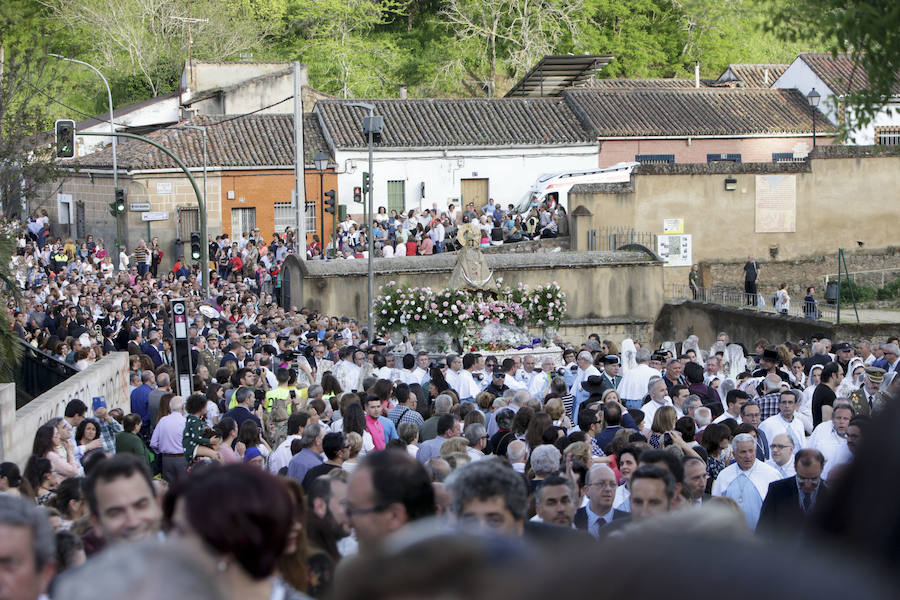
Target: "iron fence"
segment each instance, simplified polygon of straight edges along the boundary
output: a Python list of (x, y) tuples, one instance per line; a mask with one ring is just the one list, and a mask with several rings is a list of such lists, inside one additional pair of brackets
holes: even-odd
[[(773, 302), (774, 294), (767, 296), (763, 293), (754, 295), (748, 295), (741, 289), (722, 287), (705, 288), (701, 287), (693, 288), (688, 285), (671, 283), (665, 286), (666, 301), (678, 301), (693, 300), (706, 303), (745, 308), (752, 310), (777, 314)], [(806, 307), (802, 297), (791, 300), (790, 307), (786, 314), (794, 317), (819, 319), (829, 321), (836, 321), (836, 310), (834, 306), (818, 301), (815, 306)]]
[(588, 229), (587, 234), (587, 247), (589, 251), (614, 251), (630, 244), (640, 244), (655, 252), (657, 247), (657, 235), (649, 232), (636, 231), (632, 228), (622, 227), (603, 227), (595, 229)]

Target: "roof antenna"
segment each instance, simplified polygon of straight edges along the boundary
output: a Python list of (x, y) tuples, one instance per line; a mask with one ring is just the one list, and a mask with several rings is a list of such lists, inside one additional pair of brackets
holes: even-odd
[(695, 88), (698, 89), (700, 88), (700, 70), (699, 61), (695, 63)]

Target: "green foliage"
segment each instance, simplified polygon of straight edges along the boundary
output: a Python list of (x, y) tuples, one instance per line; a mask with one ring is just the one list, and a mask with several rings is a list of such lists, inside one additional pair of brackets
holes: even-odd
[[(10, 262), (16, 247), (16, 232), (9, 221), (3, 220), (0, 224), (0, 288), (4, 296), (12, 297), (18, 306), (21, 302), (21, 295), (16, 281), (10, 268)], [(0, 311), (0, 383), (12, 382), (15, 368), (21, 358), (21, 350), (12, 330), (12, 317), (4, 306)]]
[(897, 279), (887, 284), (883, 287), (878, 289), (876, 294), (877, 300), (900, 300), (900, 279)]
[(792, 42), (800, 42), (822, 47), (834, 54), (848, 52), (868, 79), (868, 88), (855, 91), (848, 89), (835, 91), (845, 95), (841, 107), (847, 116), (846, 122), (841, 124), (845, 134), (854, 127), (867, 125), (877, 115), (886, 98), (894, 96), (900, 70), (900, 4), (894, 0), (768, 0), (771, 12), (767, 27), (780, 39)]
[[(859, 285), (847, 280), (842, 280), (840, 287), (840, 295), (842, 303), (850, 303), (854, 298), (856, 302), (866, 302), (875, 300), (877, 296), (877, 290), (873, 287)], [(851, 288), (852, 290), (852, 298), (851, 295)]]

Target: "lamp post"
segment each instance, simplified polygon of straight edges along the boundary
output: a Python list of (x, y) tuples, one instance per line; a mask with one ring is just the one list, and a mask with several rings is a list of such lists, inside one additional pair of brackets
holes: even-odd
[[(102, 80), (106, 87), (108, 96), (109, 119), (110, 129), (111, 133), (115, 133), (113, 106), (111, 94), (111, 89), (107, 80), (101, 72), (97, 68), (90, 64), (80, 60), (64, 57), (60, 55), (52, 53), (48, 55), (64, 61), (80, 64), (88, 67), (94, 71)], [(117, 174), (117, 138), (113, 134), (112, 139), (113, 169), (113, 177), (114, 189), (118, 189)], [(121, 217), (117, 215), (116, 220), (117, 229), (116, 240), (116, 247), (118, 251), (120, 247), (120, 227)]]
[(813, 148), (816, 149), (816, 119), (817, 107), (820, 101), (821, 95), (813, 87), (807, 96), (809, 104), (813, 110)]
[(319, 173), (320, 183), (320, 187), (319, 210), (320, 218), (319, 220), (321, 229), (320, 238), (320, 244), (323, 244), (322, 252), (324, 257), (324, 206), (323, 183), (324, 173), (328, 165), (329, 157), (321, 151), (313, 158), (316, 169)]
[(374, 331), (373, 306), (374, 298), (374, 270), (373, 266), (374, 248), (374, 242), (372, 234), (374, 214), (373, 205), (373, 190), (374, 184), (373, 161), (373, 145), (376, 141), (380, 142), (383, 129), (383, 117), (374, 115), (375, 105), (364, 103), (350, 103), (349, 106), (361, 107), (368, 110), (368, 116), (363, 119), (362, 128), (363, 135), (367, 138), (368, 146), (368, 171), (369, 175), (368, 194), (368, 212), (366, 221), (368, 249), (368, 307), (367, 314), (368, 340), (370, 345), (375, 338)]

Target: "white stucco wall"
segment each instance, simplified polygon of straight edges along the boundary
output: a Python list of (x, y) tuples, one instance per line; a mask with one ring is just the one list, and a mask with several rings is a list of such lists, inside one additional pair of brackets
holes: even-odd
[[(413, 208), (429, 208), (435, 203), (444, 210), (450, 202), (459, 206), (461, 179), (488, 178), (489, 196), (503, 206), (518, 202), (527, 192), (540, 174), (596, 168), (598, 163), (598, 152), (596, 144), (586, 145), (551, 148), (521, 148), (499, 149), (495, 148), (433, 151), (377, 151), (373, 153), (374, 189), (374, 207), (387, 206), (387, 181), (405, 181), (405, 200), (406, 210)], [(368, 170), (367, 152), (338, 150), (335, 154), (338, 171), (339, 198), (351, 214), (362, 214), (363, 204), (352, 202), (354, 186), (362, 186), (362, 173)], [(425, 181), (425, 198), (420, 201), (420, 183)]]
[[(132, 127), (170, 123), (178, 121), (180, 117), (180, 106), (178, 96), (166, 98), (161, 98), (152, 103), (122, 115), (114, 115), (114, 122), (117, 130), (121, 131), (124, 127)], [(83, 156), (99, 150), (112, 143), (112, 137), (76, 136), (76, 156)], [(104, 122), (98, 122), (82, 129), (83, 131), (98, 132), (109, 132), (109, 125), (108, 120)], [(99, 119), (108, 118), (108, 113), (97, 115)]]
[[(839, 122), (839, 115), (836, 110), (835, 93), (841, 90), (833, 90), (822, 80), (821, 80), (799, 56), (773, 84), (773, 88), (790, 89), (797, 89), (805, 96), (814, 88), (822, 95), (819, 106), (819, 110), (826, 115), (831, 122), (835, 124)], [(900, 103), (891, 103), (881, 110), (869, 125), (855, 129), (850, 135), (847, 143), (851, 145), (870, 145), (875, 144), (875, 127), (889, 126), (894, 127), (900, 127)]]

